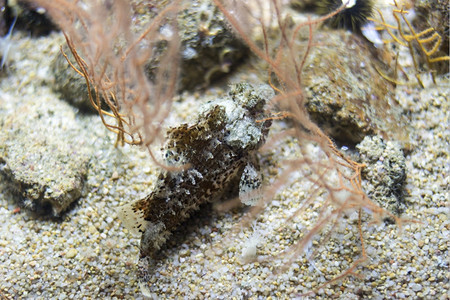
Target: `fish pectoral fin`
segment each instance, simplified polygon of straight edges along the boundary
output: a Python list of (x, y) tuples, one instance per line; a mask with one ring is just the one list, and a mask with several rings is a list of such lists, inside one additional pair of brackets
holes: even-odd
[(142, 199), (135, 201), (131, 202), (123, 206), (117, 208), (117, 213), (119, 218), (122, 222), (126, 229), (130, 231), (133, 235), (138, 236), (144, 232), (148, 225), (150, 221), (145, 220), (145, 209), (144, 211), (145, 206), (142, 202), (147, 199)]
[(256, 167), (249, 163), (246, 166), (243, 171), (239, 185), (239, 197), (242, 203), (246, 205), (253, 206), (257, 205), (262, 198), (262, 191), (261, 187), (262, 181), (262, 177), (258, 171)]

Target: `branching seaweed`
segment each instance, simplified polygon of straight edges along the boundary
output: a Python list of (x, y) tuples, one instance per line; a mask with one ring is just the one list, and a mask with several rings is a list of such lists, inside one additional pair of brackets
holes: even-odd
[[(67, 54), (63, 53), (72, 68), (85, 78), (89, 93), (90, 102), (98, 112), (104, 125), (110, 130), (117, 134), (116, 144), (126, 143), (146, 146), (154, 160), (156, 160), (149, 146), (162, 135), (162, 125), (169, 114), (177, 80), (178, 72), (180, 42), (175, 16), (181, 5), (179, 0), (170, 1), (167, 5), (160, 7), (158, 13), (150, 19), (140, 32), (134, 33), (132, 26), (132, 10), (128, 1), (122, 0), (109, 1), (33, 0), (47, 10), (49, 14), (62, 30), (75, 61), (71, 62)], [(157, 55), (160, 62), (154, 73), (153, 80), (147, 78), (144, 68), (145, 64)], [(164, 32), (159, 31), (162, 27), (166, 28)], [(104, 110), (105, 104), (110, 111)]]
[[(118, 105), (116, 105), (115, 96), (112, 92), (109, 96), (103, 99), (111, 110), (111, 113), (102, 109), (102, 98), (97, 87), (91, 87), (92, 84), (89, 76), (88, 67), (84, 59), (80, 57), (73, 43), (69, 37), (65, 34), (66, 41), (78, 67), (73, 64), (68, 56), (61, 47), (61, 52), (69, 64), (71, 68), (84, 78), (86, 82), (89, 98), (91, 104), (99, 114), (103, 124), (109, 130), (117, 134), (116, 145), (125, 143), (132, 144), (139, 144), (142, 142), (142, 138), (138, 133), (138, 141), (134, 140), (133, 135), (126, 131), (123, 124), (130, 125), (127, 121), (126, 116), (120, 113)], [(105, 116), (114, 118), (118, 125), (111, 124), (106, 120)], [(130, 135), (131, 140), (126, 139), (125, 135)]]
[[(435, 29), (431, 27), (420, 32), (416, 32), (410, 21), (408, 20), (407, 16), (409, 12), (402, 7), (400, 8), (397, 2), (394, 0), (392, 14), (396, 21), (396, 25), (388, 24), (380, 10), (377, 10), (380, 19), (369, 18), (369, 20), (374, 22), (379, 25), (374, 29), (381, 31), (386, 31), (393, 40), (384, 40), (384, 44), (395, 43), (401, 46), (408, 48), (416, 73), (415, 76), (420, 86), (424, 89), (424, 85), (420, 76), (420, 69), (414, 49), (414, 44), (418, 45), (419, 52), (425, 59), (428, 70), (431, 74), (433, 82), (436, 85), (435, 72), (432, 65), (437, 62), (446, 61), (450, 60), (450, 56), (435, 56), (441, 46), (442, 38)], [(397, 79), (397, 69), (400, 67), (396, 61), (395, 68), (395, 72), (393, 78), (378, 70), (381, 76), (392, 83), (399, 85), (403, 85), (408, 84)], [(407, 78), (406, 72), (402, 72), (404, 73)], [(398, 59), (398, 54), (396, 56)]]
[[(314, 238), (321, 234), (325, 234), (325, 241), (330, 238), (331, 234), (344, 220), (343, 216), (348, 212), (357, 211), (359, 216), (358, 227), (361, 249), (360, 256), (341, 274), (314, 289), (316, 291), (326, 285), (351, 275), (356, 275), (356, 269), (367, 257), (361, 224), (363, 211), (369, 212), (376, 223), (386, 216), (392, 217), (399, 226), (405, 221), (388, 212), (370, 200), (363, 190), (361, 184), (361, 169), (365, 166), (350, 159), (340, 152), (334, 144), (310, 118), (305, 108), (305, 101), (302, 84), (302, 69), (314, 44), (313, 40), (315, 27), (344, 8), (345, 4), (336, 11), (324, 17), (293, 25), (289, 23), (280, 1), (274, 0), (270, 1), (270, 8), (273, 13), (272, 18), (263, 20), (263, 13), (248, 4), (245, 8), (239, 7), (232, 1), (214, 0), (233, 28), (257, 57), (266, 62), (269, 74), (275, 74), (275, 80), (270, 84), (279, 94), (271, 101), (283, 110), (278, 114), (273, 114), (273, 119), (288, 117), (292, 127), (272, 139), (279, 140), (287, 136), (295, 136), (301, 156), (297, 159), (287, 159), (282, 162), (282, 172), (270, 186), (266, 186), (263, 199), (254, 207), (249, 212), (235, 228), (234, 234), (249, 226), (262, 213), (282, 187), (290, 183), (290, 178), (295, 177), (294, 173), (300, 173), (311, 185), (309, 195), (299, 207), (286, 221), (292, 221), (309, 207), (316, 207), (319, 216), (314, 225), (297, 241), (288, 249), (275, 256), (285, 258), (285, 262), (280, 271), (286, 270), (306, 250)], [(247, 31), (242, 13), (244, 11), (248, 12), (246, 18), (254, 20), (258, 25), (263, 42), (255, 41)], [(303, 30), (308, 31), (309, 37), (306, 49), (296, 42)], [(311, 154), (309, 144), (319, 146), (321, 154)], [(277, 41), (270, 40), (269, 33), (275, 27), (278, 32), (273, 36), (280, 36)], [(266, 150), (277, 143), (269, 140), (265, 146)], [(263, 2), (257, 2), (255, 7), (263, 8)], [(319, 195), (327, 195), (324, 200), (319, 200)], [(274, 259), (273, 255), (266, 259)], [(240, 12), (239, 19), (235, 16)]]

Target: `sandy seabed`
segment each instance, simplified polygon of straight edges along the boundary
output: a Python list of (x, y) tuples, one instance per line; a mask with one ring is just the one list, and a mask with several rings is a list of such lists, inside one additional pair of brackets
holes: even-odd
[[(125, 203), (146, 196), (156, 180), (158, 170), (145, 153), (136, 147), (114, 148), (114, 136), (105, 130), (98, 116), (77, 114), (77, 122), (94, 136), (91, 143), (94, 148), (84, 194), (60, 219), (35, 218), (24, 209), (18, 210), (17, 198), (11, 195), (4, 180), (0, 184), (0, 299), (90, 299), (94, 298), (117, 299), (142, 299), (135, 272), (139, 249), (139, 239), (130, 235), (117, 218), (116, 208)], [(175, 233), (161, 253), (161, 258), (150, 280), (153, 284), (150, 291), (155, 298), (222, 299), (264, 298), (280, 299), (293, 298), (316, 287), (344, 271), (360, 254), (360, 243), (354, 215), (349, 216), (347, 223), (334, 234), (326, 246), (313, 242), (310, 252), (319, 249), (313, 258), (300, 257), (284, 272), (275, 275), (275, 267), (281, 263), (275, 260), (266, 260), (246, 264), (242, 263), (242, 255), (255, 248), (258, 254), (276, 254), (290, 245), (295, 238), (295, 224), (279, 231), (286, 214), (295, 210), (304, 192), (301, 185), (293, 183), (279, 193), (263, 215), (234, 239), (228, 240), (225, 235), (242, 214), (242, 210), (219, 215), (209, 205), (204, 208)], [(420, 224), (406, 224), (401, 230), (394, 224), (385, 223), (369, 226), (365, 222), (363, 228), (368, 260), (356, 270), (360, 277), (350, 277), (325, 287), (308, 298), (315, 299), (449, 299), (449, 206), (448, 197), (449, 175), (449, 79), (440, 76), (437, 86), (429, 85), (425, 89), (398, 87), (395, 93), (402, 107), (410, 111), (415, 147), (407, 156), (406, 209), (402, 217), (420, 221)], [(30, 39), (19, 33), (12, 35), (16, 51), (12, 53), (10, 69), (0, 79), (0, 116), (26, 100), (45, 105), (50, 99), (59, 99), (48, 86), (51, 79), (49, 64), (52, 57), (57, 54), (63, 39), (58, 32), (40, 39)], [(193, 113), (194, 101), (204, 101), (197, 92), (174, 103), (173, 125)], [(286, 140), (280, 147), (280, 153), (294, 151)], [(307, 215), (302, 217), (302, 225), (307, 227), (310, 223)], [(213, 251), (214, 246), (226, 242), (221, 251)]]

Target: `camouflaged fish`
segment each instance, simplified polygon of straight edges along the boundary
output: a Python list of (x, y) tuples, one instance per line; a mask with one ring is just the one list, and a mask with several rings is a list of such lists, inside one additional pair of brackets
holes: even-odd
[(176, 172), (162, 171), (153, 192), (145, 198), (120, 208), (119, 215), (125, 225), (132, 232), (141, 234), (139, 270), (142, 283), (147, 281), (146, 274), (158, 250), (174, 229), (202, 204), (216, 199), (231, 188), (236, 190), (240, 188), (241, 201), (247, 204), (253, 204), (257, 200), (251, 190), (259, 187), (257, 168), (252, 165), (256, 151), (264, 142), (271, 124), (271, 120), (265, 120), (264, 109), (265, 103), (274, 96), (273, 90), (266, 84), (255, 88), (247, 83), (232, 85), (227, 97), (207, 103), (202, 109), (196, 122), (192, 125), (184, 124), (168, 130), (166, 144), (163, 150), (166, 164), (176, 166), (188, 165), (189, 168)]

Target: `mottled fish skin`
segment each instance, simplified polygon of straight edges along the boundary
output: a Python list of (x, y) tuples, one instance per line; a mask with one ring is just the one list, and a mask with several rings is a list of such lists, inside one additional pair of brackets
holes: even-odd
[(164, 148), (165, 161), (169, 165), (180, 166), (187, 165), (187, 168), (177, 172), (162, 171), (155, 188), (147, 197), (131, 204), (131, 210), (124, 209), (121, 214), (123, 220), (131, 219), (133, 223), (129, 225), (142, 234), (141, 238), (139, 267), (140, 278), (142, 282), (146, 281), (149, 264), (161, 246), (174, 229), (202, 204), (218, 198), (229, 188), (230, 183), (236, 184), (236, 179), (240, 178), (246, 165), (254, 159), (255, 153), (264, 142), (272, 121), (265, 119), (264, 110), (265, 103), (272, 98), (274, 94), (272, 89), (265, 84), (254, 89), (250, 84), (243, 83), (230, 86), (230, 91), (227, 97), (206, 104), (194, 125), (183, 124), (168, 131), (166, 144)]
[(245, 163), (247, 154), (241, 151), (234, 151), (230, 146), (223, 142), (223, 136), (225, 132), (225, 113), (223, 107), (216, 106), (205, 117), (205, 119), (194, 125), (190, 126), (184, 124), (169, 131), (168, 136), (169, 141), (166, 148), (166, 161), (190, 165), (189, 169), (176, 172), (170, 172), (166, 171), (160, 174), (158, 185), (152, 193), (140, 202), (140, 206), (145, 210), (144, 219), (152, 224), (145, 229), (141, 241), (141, 256), (152, 256), (173, 230), (194, 211), (202, 204), (218, 197), (231, 179), (236, 177)]

